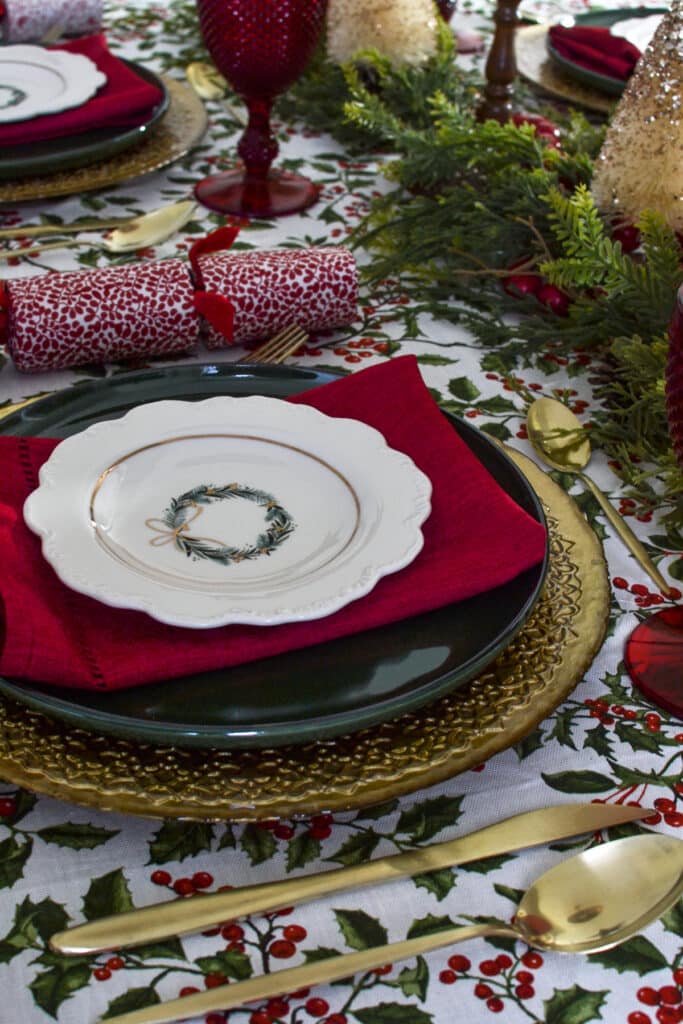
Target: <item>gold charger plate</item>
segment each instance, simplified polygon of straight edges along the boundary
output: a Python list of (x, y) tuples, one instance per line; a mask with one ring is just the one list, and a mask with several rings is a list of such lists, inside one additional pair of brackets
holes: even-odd
[(515, 49), (517, 68), (520, 75), (552, 96), (574, 105), (578, 105), (608, 115), (616, 104), (617, 99), (585, 85), (562, 72), (551, 59), (546, 49), (547, 25), (533, 25), (518, 28), (515, 37)]
[(28, 201), (82, 193), (110, 186), (162, 168), (187, 154), (202, 137), (208, 124), (206, 110), (194, 91), (182, 83), (161, 75), (169, 94), (169, 107), (167, 112), (142, 143), (101, 162), (44, 175), (34, 175), (0, 183), (0, 203)]
[(6, 697), (0, 697), (0, 776), (40, 793), (105, 810), (156, 817), (244, 821), (358, 809), (443, 781), (480, 763), (522, 738), (556, 707), (579, 682), (603, 642), (609, 609), (608, 574), (600, 543), (572, 499), (526, 456), (508, 451), (543, 501), (549, 527), (551, 555), (544, 593), (522, 631), (500, 657), (473, 682), (428, 706), (386, 723), (334, 739), (275, 749), (228, 751), (165, 748), (83, 731), (37, 713)]

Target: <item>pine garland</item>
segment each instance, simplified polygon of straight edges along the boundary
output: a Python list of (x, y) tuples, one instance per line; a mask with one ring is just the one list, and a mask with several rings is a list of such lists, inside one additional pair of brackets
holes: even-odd
[[(373, 142), (398, 154), (383, 170), (397, 188), (373, 202), (370, 214), (351, 238), (351, 245), (372, 251), (373, 259), (364, 276), (372, 288), (381, 289), (383, 280), (398, 280), (402, 291), (438, 315), (464, 324), (511, 372), (516, 365), (544, 364), (550, 354), (590, 351), (606, 364), (596, 391), (605, 408), (594, 416), (593, 440), (604, 448), (635, 499), (646, 508), (659, 503), (672, 530), (683, 528), (683, 473), (676, 463), (666, 427), (664, 387), (668, 324), (683, 273), (681, 244), (660, 217), (646, 211), (638, 225), (642, 242), (637, 254), (628, 254), (612, 236), (613, 226), (594, 204), (588, 189), (604, 132), (578, 113), (552, 114), (561, 131), (561, 149), (528, 124), (476, 122), (471, 77), (460, 73), (452, 59), (450, 38), (442, 37), (439, 52), (427, 68), (393, 71), (378, 54), (364, 53), (361, 62), (341, 70), (319, 62), (315, 70), (316, 87), (323, 93), (322, 81), (335, 79), (337, 113), (343, 111), (341, 135), (335, 120), (328, 120), (324, 128), (359, 147)], [(520, 266), (567, 294), (567, 316), (558, 316), (531, 297), (509, 294), (502, 285), (520, 272)], [(291, 96), (289, 113), (310, 120), (316, 99), (302, 87), (299, 110)], [(413, 85), (420, 93), (420, 109), (416, 114), (406, 99)], [(426, 95), (423, 75), (440, 86)], [(348, 93), (338, 92), (342, 80)]]

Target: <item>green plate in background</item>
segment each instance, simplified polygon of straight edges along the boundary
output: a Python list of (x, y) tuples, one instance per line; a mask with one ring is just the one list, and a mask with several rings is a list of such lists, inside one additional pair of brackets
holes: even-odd
[[(582, 66), (559, 54), (553, 46), (548, 35), (546, 43), (548, 52), (554, 63), (568, 75), (585, 85), (613, 96), (620, 96), (626, 85), (626, 81), (596, 72)], [(591, 27), (610, 27), (616, 23), (628, 18), (638, 18), (665, 13), (667, 8), (653, 8), (640, 7), (636, 8), (622, 8), (590, 12), (576, 16), (573, 20), (576, 26)]]
[(124, 62), (144, 80), (156, 86), (162, 92), (162, 99), (141, 124), (131, 128), (105, 128), (31, 143), (3, 146), (0, 152), (0, 180), (14, 180), (24, 176), (57, 172), (98, 162), (109, 158), (146, 140), (149, 132), (163, 117), (169, 107), (169, 96), (165, 85), (159, 77), (145, 67), (130, 61)]
[[(33, 708), (83, 728), (159, 744), (222, 749), (275, 746), (331, 737), (383, 722), (428, 703), (472, 679), (506, 647), (525, 622), (539, 597), (547, 567), (547, 555), (544, 562), (495, 590), (398, 623), (249, 664), (109, 693), (39, 686), (0, 678), (0, 691)], [(216, 395), (259, 394), (283, 398), (335, 380), (336, 373), (285, 366), (216, 365), (184, 365), (123, 374), (100, 381), (83, 383), (40, 400), (6, 417), (0, 424), (0, 434), (66, 438), (95, 422), (120, 416), (136, 404), (163, 399), (199, 400)], [(524, 475), (493, 440), (462, 421), (448, 415), (450, 423), (506, 492), (535, 519), (544, 522), (542, 506)]]

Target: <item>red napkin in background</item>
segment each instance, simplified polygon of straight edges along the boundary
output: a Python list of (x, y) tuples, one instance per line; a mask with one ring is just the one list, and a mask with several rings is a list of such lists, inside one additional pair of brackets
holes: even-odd
[(567, 28), (560, 26), (552, 26), (549, 30), (549, 40), (552, 46), (560, 56), (580, 66), (609, 77), (626, 80), (630, 77), (641, 54), (639, 49), (623, 37), (611, 34), (608, 28), (603, 26), (578, 26)]
[(423, 528), (426, 541), (422, 551), (406, 569), (381, 579), (371, 594), (320, 620), (267, 627), (236, 625), (204, 630), (184, 629), (161, 624), (140, 612), (112, 608), (64, 587), (42, 556), (38, 539), (23, 522), (22, 507), (26, 496), (37, 486), (38, 470), (58, 442), (45, 439), (0, 437), (0, 561), (3, 566), (0, 591), (5, 610), (5, 636), (0, 655), (0, 672), (5, 676), (53, 684), (102, 689), (123, 688), (268, 657), (409, 617), (499, 586), (540, 561), (545, 553), (546, 531), (503, 492), (441, 414), (423, 382), (415, 359), (406, 355), (362, 371), (291, 399), (314, 407), (329, 415), (357, 418), (382, 431), (389, 445), (408, 454), (433, 482), (432, 511)]
[(131, 128), (143, 123), (162, 99), (162, 92), (158, 87), (146, 81), (108, 50), (104, 34), (78, 38), (54, 48), (88, 56), (107, 77), (107, 82), (83, 105), (67, 110), (0, 126), (0, 145), (22, 144), (77, 134), (100, 128)]

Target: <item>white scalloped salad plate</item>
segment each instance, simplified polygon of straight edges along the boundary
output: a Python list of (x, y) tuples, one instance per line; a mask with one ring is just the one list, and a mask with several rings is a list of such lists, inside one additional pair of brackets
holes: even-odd
[(163, 623), (194, 628), (216, 627), (232, 623), (267, 625), (323, 618), (370, 592), (380, 578), (406, 567), (423, 546), (422, 525), (430, 513), (431, 483), (408, 456), (389, 447), (380, 432), (357, 420), (330, 417), (310, 407), (261, 396), (237, 397), (218, 396), (197, 402), (163, 401), (137, 406), (119, 420), (100, 422), (61, 442), (40, 470), (40, 486), (28, 497), (23, 510), (28, 526), (41, 536), (43, 555), (66, 586), (113, 606), (141, 610)]

